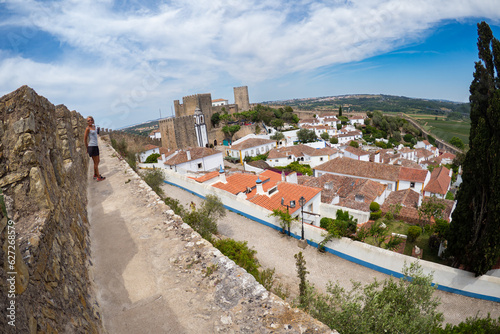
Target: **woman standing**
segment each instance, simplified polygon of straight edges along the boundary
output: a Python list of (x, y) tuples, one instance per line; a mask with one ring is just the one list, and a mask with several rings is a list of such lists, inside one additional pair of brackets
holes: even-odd
[(100, 160), (99, 155), (99, 151), (97, 137), (97, 130), (95, 126), (93, 117), (88, 115), (87, 120), (87, 127), (85, 131), (84, 137), (84, 141), (87, 148), (88, 155), (93, 159), (94, 165), (94, 177), (97, 181), (101, 181), (106, 178), (99, 174), (98, 166)]

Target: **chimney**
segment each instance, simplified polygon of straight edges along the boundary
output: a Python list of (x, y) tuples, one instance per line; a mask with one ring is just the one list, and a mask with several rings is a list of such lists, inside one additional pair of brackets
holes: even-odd
[(284, 171), (282, 171), (281, 176), (281, 181), (284, 182), (286, 181), (286, 176)]
[(225, 171), (222, 166), (223, 165), (220, 165), (219, 176), (219, 181), (225, 184), (227, 183), (227, 181), (225, 175)]
[(189, 162), (191, 159), (191, 154), (189, 150), (186, 151), (187, 159)]
[(256, 181), (256, 190), (257, 194), (262, 195), (266, 194), (265, 193), (263, 189), (262, 182), (258, 176), (258, 179)]

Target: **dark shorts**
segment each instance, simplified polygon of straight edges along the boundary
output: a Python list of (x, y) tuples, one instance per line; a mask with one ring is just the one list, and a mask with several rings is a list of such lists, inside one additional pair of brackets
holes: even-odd
[(88, 146), (87, 149), (87, 151), (90, 157), (97, 156), (99, 156), (99, 150), (98, 146)]

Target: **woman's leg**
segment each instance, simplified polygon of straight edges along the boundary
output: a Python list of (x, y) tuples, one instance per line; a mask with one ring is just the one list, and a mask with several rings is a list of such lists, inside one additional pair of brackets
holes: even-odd
[(94, 156), (92, 157), (94, 164), (94, 175), (98, 177), (100, 176), (98, 168), (99, 160), (100, 162), (99, 156)]

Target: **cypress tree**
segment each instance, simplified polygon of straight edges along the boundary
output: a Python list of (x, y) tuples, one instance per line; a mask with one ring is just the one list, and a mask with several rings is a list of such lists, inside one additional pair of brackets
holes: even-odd
[(500, 42), (494, 37), (490, 28), (484, 21), (478, 24), (478, 39), (479, 61), (475, 63), (474, 78), (470, 86), (471, 124), (469, 142), (470, 148), (465, 157), (463, 164), (463, 182), (457, 195), (457, 205), (452, 217), (448, 238), (448, 247), (447, 254), (454, 257), (453, 265), (457, 267), (463, 265), (465, 269), (473, 272), (478, 276), (484, 274), (496, 264), (500, 257), (500, 81), (499, 77), (500, 69)]

